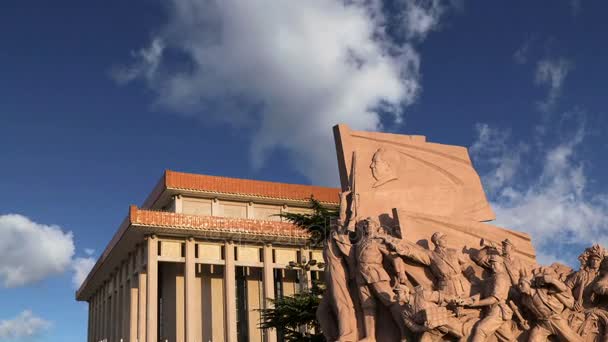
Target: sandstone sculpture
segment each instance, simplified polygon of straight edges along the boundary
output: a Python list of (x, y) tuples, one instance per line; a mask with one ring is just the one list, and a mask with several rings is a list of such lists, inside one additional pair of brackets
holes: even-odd
[(317, 314), (328, 341), (563, 341), (608, 341), (608, 260), (606, 250), (598, 244), (587, 248), (580, 258), (580, 270), (574, 271), (558, 262), (548, 267), (536, 264), (534, 249), (527, 234), (487, 224), (495, 217), (465, 148), (426, 142), (426, 137), (355, 131), (342, 124), (334, 128), (342, 188), (340, 218), (332, 225), (324, 247), (327, 289)]

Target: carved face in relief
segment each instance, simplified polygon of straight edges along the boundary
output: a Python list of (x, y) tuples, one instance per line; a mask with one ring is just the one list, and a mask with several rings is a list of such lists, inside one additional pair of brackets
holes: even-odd
[(437, 232), (433, 234), (431, 238), (431, 242), (435, 245), (435, 247), (440, 249), (447, 248), (448, 243), (447, 240), (447, 236), (441, 232)]
[(588, 267), (591, 269), (595, 270), (599, 269), (602, 260), (599, 256), (595, 255), (592, 255), (588, 260)]
[(604, 248), (598, 244), (594, 244), (592, 247), (586, 248), (584, 252), (579, 256), (579, 260), (581, 264), (581, 268), (587, 268), (591, 270), (597, 271), (599, 269), (601, 262), (607, 254)]
[(374, 220), (370, 217), (369, 217), (364, 220), (360, 222), (360, 226), (366, 236), (372, 237), (378, 234), (380, 229), (380, 225)]
[(529, 281), (528, 280), (524, 278), (520, 278), (519, 283), (519, 289), (522, 293), (530, 295), (532, 291), (531, 289), (531, 285)]
[(513, 251), (513, 245), (508, 239), (504, 241), (503, 240), (502, 245), (503, 255), (510, 256)]
[(491, 258), (490, 261), (490, 266), (492, 270), (494, 273), (498, 273), (504, 271), (504, 265), (502, 261), (503, 260), (498, 257), (494, 258)]
[(384, 148), (380, 148), (374, 153), (370, 167), (373, 176), (376, 181), (373, 185), (374, 188), (381, 186), (390, 181), (398, 179), (396, 170), (399, 163), (400, 158), (397, 152), (389, 149)]
[(402, 305), (409, 304), (410, 300), (410, 292), (409, 288), (405, 285), (401, 284), (398, 284), (394, 290), (397, 296), (397, 298), (398, 302)]

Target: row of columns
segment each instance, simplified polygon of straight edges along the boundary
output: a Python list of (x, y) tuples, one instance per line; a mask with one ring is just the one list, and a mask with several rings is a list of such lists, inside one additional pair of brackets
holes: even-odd
[(141, 280), (145, 279), (146, 273), (143, 264), (143, 246), (140, 246), (134, 254), (129, 254), (128, 258), (114, 271), (112, 275), (89, 300), (89, 318), (88, 341), (92, 342), (105, 341), (146, 341), (138, 339), (139, 334), (138, 323), (139, 318), (137, 314), (142, 301), (145, 305), (145, 301), (140, 300)]
[[(112, 276), (89, 300), (89, 323), (88, 342), (158, 342), (158, 239), (153, 235), (146, 237), (146, 243), (138, 247)], [(228, 342), (237, 342), (237, 331), (234, 242), (228, 240), (225, 244), (224, 286), (225, 300), (225, 335)], [(202, 324), (195, 320), (196, 314), (193, 301), (187, 299), (192, 298), (195, 290), (196, 273), (195, 252), (196, 245), (193, 238), (188, 238), (185, 243), (185, 266), (184, 271), (185, 303), (185, 342), (196, 342), (196, 324)], [(266, 309), (271, 304), (269, 299), (274, 299), (274, 268), (271, 244), (266, 244), (263, 248), (263, 292)], [(275, 342), (277, 338), (275, 330), (267, 330), (265, 342)]]

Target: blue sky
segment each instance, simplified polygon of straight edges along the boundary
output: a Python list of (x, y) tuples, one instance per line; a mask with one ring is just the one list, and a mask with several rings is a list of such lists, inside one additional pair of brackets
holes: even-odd
[(605, 104), (608, 54), (606, 13), (608, 5), (602, 1), (497, 1), (489, 2), (393, 0), (343, 5), (336, 1), (279, 2), (265, 1), (106, 1), (102, 2), (7, 0), (0, 7), (0, 190), (0, 341), (83, 341), (86, 335), (86, 305), (74, 302), (75, 271), (82, 275), (104, 248), (132, 204), (140, 204), (165, 169), (276, 181), (337, 185), (337, 171), (331, 139), (331, 124), (345, 122), (356, 128), (425, 135), (432, 141), (471, 147), (472, 158), (483, 179), (501, 224), (532, 233), (542, 261), (560, 260), (575, 266), (577, 253), (592, 241), (608, 242), (607, 144), (604, 135), (608, 128)]

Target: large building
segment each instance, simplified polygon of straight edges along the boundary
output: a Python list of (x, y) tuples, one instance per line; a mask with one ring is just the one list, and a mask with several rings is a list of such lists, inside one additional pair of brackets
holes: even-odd
[(141, 207), (131, 206), (127, 216), (76, 294), (77, 300), (89, 302), (88, 329), (88, 342), (141, 342), (276, 341), (281, 339), (274, 330), (265, 332), (258, 328), (260, 316), (259, 309), (268, 307), (270, 299), (295, 293), (306, 285), (301, 279), (318, 278), (320, 270), (314, 267), (307, 277), (299, 271), (288, 269), (289, 261), (322, 260), (321, 251), (307, 245), (307, 233), (280, 218), (277, 214), (284, 212), (308, 213), (311, 195), (327, 207), (338, 207), (339, 189), (181, 173), (166, 171), (157, 185)]

